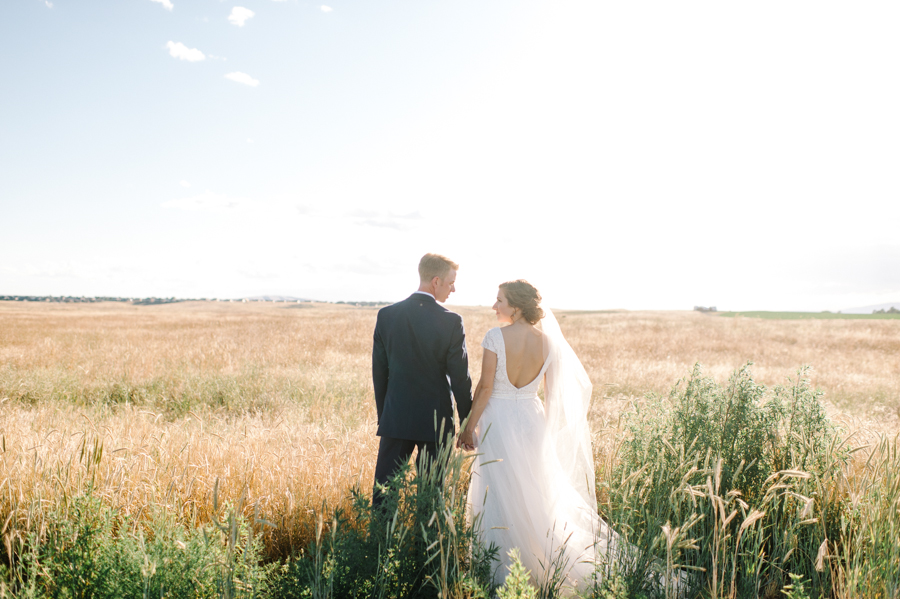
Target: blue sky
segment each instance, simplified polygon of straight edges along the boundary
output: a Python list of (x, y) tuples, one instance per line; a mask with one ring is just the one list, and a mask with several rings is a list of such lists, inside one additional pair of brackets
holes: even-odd
[(226, 297), (279, 294), (327, 300), (397, 300), (416, 286), (415, 265), (425, 251), (440, 251), (462, 263), (455, 303), (491, 305), (497, 282), (523, 276), (539, 286), (553, 306), (579, 308), (688, 309), (697, 304), (729, 309), (835, 309), (900, 300), (900, 37), (900, 7), (895, 3), (779, 2), (423, 1), (342, 1), (16, 0), (5, 5), (0, 33), (0, 294)]

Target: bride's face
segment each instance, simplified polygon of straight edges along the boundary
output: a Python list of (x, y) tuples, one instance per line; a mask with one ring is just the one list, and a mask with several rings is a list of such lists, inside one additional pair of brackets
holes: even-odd
[(492, 307), (497, 316), (497, 320), (502, 323), (512, 323), (513, 319), (514, 309), (509, 304), (503, 289), (498, 289), (497, 300)]

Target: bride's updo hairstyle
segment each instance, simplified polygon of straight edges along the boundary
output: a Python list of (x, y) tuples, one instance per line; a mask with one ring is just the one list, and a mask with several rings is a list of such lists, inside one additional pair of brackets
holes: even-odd
[(525, 320), (533, 325), (544, 317), (544, 312), (540, 306), (541, 296), (537, 289), (523, 278), (518, 280), (505, 282), (498, 287), (503, 290), (509, 305), (522, 311), (522, 315)]

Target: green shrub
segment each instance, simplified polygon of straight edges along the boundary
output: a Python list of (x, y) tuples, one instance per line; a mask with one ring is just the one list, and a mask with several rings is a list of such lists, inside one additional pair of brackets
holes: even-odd
[[(840, 447), (837, 428), (828, 421), (818, 392), (811, 390), (804, 369), (790, 387), (777, 387), (771, 392), (752, 381), (749, 363), (734, 373), (725, 388), (703, 375), (698, 364), (688, 379), (676, 385), (668, 397), (649, 396), (645, 405), (627, 415), (617, 468), (607, 480), (609, 503), (602, 507), (613, 524), (636, 548), (640, 556), (628, 573), (630, 592), (663, 587), (665, 580), (690, 575), (694, 588), (713, 589), (715, 593), (755, 596), (781, 588), (787, 581), (786, 571), (804, 575), (816, 596), (831, 589), (829, 568), (815, 569), (816, 558), (825, 539), (837, 539), (843, 503), (832, 491), (849, 454)], [(654, 564), (666, 575), (654, 576)]]
[(883, 436), (868, 454), (864, 463), (848, 482), (849, 507), (846, 513), (842, 514), (840, 539), (837, 550), (841, 577), (844, 587), (843, 596), (854, 598), (881, 597), (900, 597), (900, 439), (895, 436), (892, 440)]
[(279, 597), (342, 598), (431, 598), (436, 596), (448, 599), (489, 597), (497, 548), (485, 548), (466, 519), (467, 460), (473, 458), (454, 451), (449, 443), (435, 462), (445, 465), (439, 468), (432, 465), (414, 470), (408, 465), (388, 482), (381, 508), (373, 510), (368, 496), (354, 488), (351, 513), (336, 512), (326, 521), (327, 510), (324, 506), (318, 519), (314, 542), (309, 549), (287, 563), (277, 581)]
[(806, 593), (805, 586), (803, 582), (803, 576), (798, 574), (790, 573), (789, 576), (791, 580), (791, 584), (785, 585), (781, 592), (785, 595), (786, 599), (810, 599), (809, 595)]
[(176, 598), (251, 598), (268, 596), (267, 580), (274, 567), (261, 564), (261, 544), (253, 537), (246, 523), (231, 510), (223, 521), (212, 527), (187, 528), (161, 513), (145, 530), (126, 517), (121, 517), (95, 497), (87, 495), (74, 498), (66, 505), (53, 510), (46, 516), (42, 534), (32, 533), (24, 544), (15, 571), (6, 571), (10, 596), (63, 599)]
[(518, 549), (511, 549), (508, 554), (512, 563), (508, 566), (509, 572), (503, 585), (497, 591), (497, 599), (537, 599), (537, 590), (530, 583), (530, 573), (522, 564)]

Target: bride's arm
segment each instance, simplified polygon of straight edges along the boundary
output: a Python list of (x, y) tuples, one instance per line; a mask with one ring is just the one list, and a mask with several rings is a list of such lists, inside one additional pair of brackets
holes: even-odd
[(474, 394), (472, 409), (457, 442), (457, 446), (469, 450), (475, 449), (474, 435), (478, 422), (487, 405), (489, 399), (492, 393), (494, 379), (497, 366), (497, 354), (492, 351), (485, 349), (483, 354), (481, 375)]

